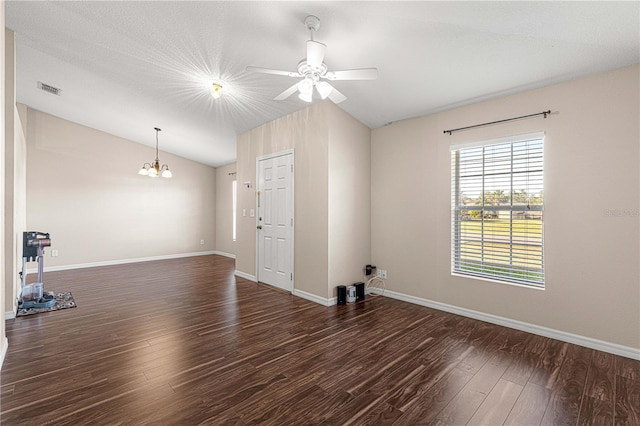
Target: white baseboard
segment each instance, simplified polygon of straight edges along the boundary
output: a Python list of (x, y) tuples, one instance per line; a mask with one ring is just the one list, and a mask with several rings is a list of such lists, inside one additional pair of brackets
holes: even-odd
[[(134, 263), (152, 261), (173, 259), (198, 256), (210, 255), (219, 253), (213, 251), (206, 251), (200, 252), (185, 253), (166, 255), (136, 258), (114, 260), (106, 261), (92, 262), (79, 264), (44, 267), (44, 272), (50, 272), (86, 268)], [(27, 269), (27, 274), (37, 273), (37, 268), (32, 269)]]
[(236, 255), (234, 254), (224, 252), (215, 250), (217, 251), (212, 252), (214, 253), (214, 254), (230, 258), (235, 259), (236, 259)]
[(248, 280), (253, 282), (257, 282), (257, 278), (254, 276), (237, 270), (235, 272), (235, 276), (237, 276)]
[(330, 306), (336, 304), (336, 298), (331, 298), (327, 299), (298, 289), (294, 289), (292, 294), (298, 297), (320, 304), (324, 306)]
[(582, 346), (597, 350), (614, 354), (633, 359), (640, 360), (640, 349), (625, 346), (571, 333), (511, 319), (468, 309), (442, 303), (400, 293), (388, 290), (384, 290), (384, 296), (423, 306), (503, 326)]
[[(294, 289), (291, 294), (298, 297), (317, 303), (323, 306), (329, 306), (337, 304), (337, 298), (333, 297), (328, 299), (327, 298), (323, 298), (314, 294), (303, 291), (298, 289)], [(257, 278), (255, 276), (236, 270), (235, 275), (253, 282), (257, 282)]]
[[(19, 302), (20, 301), (16, 298), (13, 305), (13, 310), (11, 311), (5, 311), (5, 312), (4, 316), (5, 320), (15, 319), (17, 313)], [(18, 293), (20, 296), (21, 289), (18, 289)]]
[(2, 341), (2, 346), (0, 350), (0, 371), (1, 369), (3, 364), (8, 348), (8, 340), (5, 336), (4, 339)]

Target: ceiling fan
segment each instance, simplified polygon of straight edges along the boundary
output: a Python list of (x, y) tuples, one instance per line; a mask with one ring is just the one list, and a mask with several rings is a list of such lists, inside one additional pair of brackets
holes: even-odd
[(376, 68), (353, 69), (336, 71), (329, 71), (327, 65), (323, 62), (326, 51), (326, 45), (314, 40), (314, 32), (320, 28), (320, 19), (312, 15), (306, 17), (304, 21), (305, 25), (310, 32), (310, 40), (306, 41), (307, 51), (306, 58), (301, 60), (297, 66), (297, 71), (285, 71), (252, 66), (245, 68), (249, 72), (253, 72), (286, 76), (302, 79), (297, 82), (274, 98), (274, 100), (284, 100), (297, 91), (300, 99), (306, 102), (312, 102), (313, 98), (314, 88), (323, 100), (328, 98), (336, 104), (342, 102), (348, 98), (325, 80), (373, 80), (377, 78), (378, 72)]

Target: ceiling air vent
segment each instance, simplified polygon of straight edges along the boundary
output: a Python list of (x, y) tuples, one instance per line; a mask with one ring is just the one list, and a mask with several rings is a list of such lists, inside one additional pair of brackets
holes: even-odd
[(38, 88), (46, 92), (59, 96), (61, 95), (62, 90), (53, 86), (47, 84), (39, 81), (37, 83)]

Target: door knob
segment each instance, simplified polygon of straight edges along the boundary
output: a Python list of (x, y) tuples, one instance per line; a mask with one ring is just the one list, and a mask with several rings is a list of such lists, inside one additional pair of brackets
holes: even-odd
[(261, 230), (262, 228), (261, 224), (260, 226), (259, 224), (257, 227), (258, 230)]

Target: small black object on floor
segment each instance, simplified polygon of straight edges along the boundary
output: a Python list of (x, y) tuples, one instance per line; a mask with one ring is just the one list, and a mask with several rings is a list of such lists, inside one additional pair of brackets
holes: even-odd
[(16, 317), (22, 316), (26, 316), (41, 313), (76, 307), (76, 304), (72, 295), (70, 292), (63, 292), (61, 293), (55, 293), (55, 304), (49, 307), (43, 308), (29, 308), (25, 309), (19, 308), (16, 314)]

